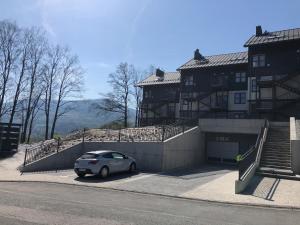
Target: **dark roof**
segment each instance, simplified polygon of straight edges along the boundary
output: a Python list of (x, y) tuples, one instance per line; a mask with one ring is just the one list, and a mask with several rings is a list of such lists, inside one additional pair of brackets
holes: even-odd
[(249, 47), (249, 46), (265, 44), (277, 42), (287, 41), (294, 40), (299, 40), (300, 38), (300, 28), (294, 28), (296, 29), (291, 29), (278, 31), (272, 32), (265, 32), (261, 35), (259, 36), (253, 35), (244, 45), (245, 47)]
[(160, 84), (169, 84), (180, 83), (180, 79), (181, 77), (179, 72), (165, 72), (163, 77), (161, 78), (156, 76), (155, 74), (151, 75), (142, 81), (137, 84), (137, 86), (155, 85)]
[(236, 53), (232, 53), (217, 55), (209, 56), (205, 56), (205, 61), (198, 60), (192, 59), (177, 69), (180, 69), (178, 70), (193, 68), (201, 68), (219, 66), (227, 65), (244, 64), (248, 63), (248, 52), (240, 52)]

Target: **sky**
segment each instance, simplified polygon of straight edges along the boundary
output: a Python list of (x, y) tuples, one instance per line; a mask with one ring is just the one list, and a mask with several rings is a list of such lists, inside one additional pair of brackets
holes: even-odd
[(110, 87), (107, 83), (108, 74), (114, 72), (117, 65), (121, 62), (127, 62), (134, 65), (141, 70), (146, 69), (151, 65), (162, 68), (166, 71), (174, 71), (181, 65), (193, 57), (194, 50), (198, 47), (203, 55), (212, 55), (247, 50), (242, 46), (250, 36), (255, 33), (255, 25), (262, 25), (263, 30), (273, 31), (300, 27), (300, 0), (294, 0), (163, 0), (32, 0), (0, 0), (0, 20), (6, 19), (16, 21), (18, 25), (25, 27), (34, 26), (39, 26), (45, 29), (51, 42), (69, 46), (79, 57), (81, 64), (85, 71), (85, 89), (83, 95), (84, 99), (91, 99), (100, 98), (99, 93), (110, 91)]

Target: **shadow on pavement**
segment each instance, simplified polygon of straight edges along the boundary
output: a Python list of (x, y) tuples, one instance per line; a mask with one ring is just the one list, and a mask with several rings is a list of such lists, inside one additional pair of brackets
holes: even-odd
[(119, 180), (132, 177), (137, 175), (140, 173), (138, 172), (131, 173), (125, 172), (124, 173), (120, 173), (112, 174), (108, 177), (106, 178), (102, 178), (96, 175), (87, 175), (84, 177), (83, 178), (77, 177), (73, 180), (79, 181), (77, 182), (90, 183), (100, 183)]
[(225, 174), (229, 172), (237, 170), (236, 166), (232, 165), (211, 164), (206, 164), (199, 167), (187, 169), (179, 169), (167, 172), (160, 173), (160, 175), (172, 176), (181, 178), (182, 179), (193, 179), (203, 177)]
[(5, 159), (13, 157), (17, 152), (18, 151), (0, 151), (0, 162), (1, 160), (5, 160)]
[(250, 195), (270, 201), (274, 201), (272, 199), (275, 193), (280, 182), (280, 179), (276, 178), (271, 178), (258, 176), (254, 176), (248, 187), (246, 189), (242, 194), (246, 195)]

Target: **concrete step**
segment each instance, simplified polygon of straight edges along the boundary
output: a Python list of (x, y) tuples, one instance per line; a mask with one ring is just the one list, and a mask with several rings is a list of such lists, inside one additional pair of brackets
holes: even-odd
[(291, 170), (291, 166), (287, 165), (286, 166), (284, 165), (279, 165), (269, 164), (265, 164), (261, 163), (260, 166), (263, 167), (272, 168), (274, 170), (278, 169), (287, 170)]
[(272, 146), (276, 147), (279, 146), (284, 147), (288, 147), (290, 146), (290, 142), (285, 142), (277, 141), (279, 142), (273, 141), (268, 141), (264, 143), (264, 146), (270, 146), (274, 147)]
[(276, 163), (278, 164), (272, 163), (262, 162), (261, 161), (260, 166), (273, 168), (284, 169), (291, 169), (291, 164), (280, 164)]
[(275, 142), (278, 143), (276, 142), (286, 143), (290, 143), (290, 139), (278, 137), (267, 137), (266, 142), (266, 143), (270, 142), (270, 143)]
[(290, 154), (291, 153), (289, 149), (273, 149), (269, 148), (271, 149), (265, 149), (264, 147), (263, 152), (264, 153), (277, 153), (282, 154), (280, 153), (285, 154)]
[(276, 178), (283, 179), (292, 180), (296, 180), (300, 181), (300, 176), (296, 175), (288, 175), (269, 172), (261, 172), (257, 171), (256, 174), (256, 175), (266, 177)]
[(289, 151), (290, 150), (290, 146), (273, 146), (267, 145), (262, 147), (264, 148), (262, 149), (268, 150), (272, 150), (285, 151)]
[(262, 157), (262, 159), (272, 159), (276, 160), (277, 159), (285, 160), (289, 160), (291, 159), (291, 155), (287, 155), (273, 154), (263, 154)]
[(276, 163), (274, 164), (280, 163), (287, 164), (291, 164), (291, 160), (287, 159), (275, 158), (263, 158), (261, 161), (261, 163)]
[(289, 160), (291, 158), (291, 154), (285, 154), (277, 153), (271, 152), (273, 153), (268, 152), (264, 152), (262, 155), (262, 159), (266, 158), (270, 158), (271, 160), (271, 158), (276, 159), (285, 159)]
[(258, 172), (274, 173), (285, 175), (292, 175), (294, 174), (292, 170), (290, 169), (279, 169), (268, 167), (260, 166), (257, 171)]
[(284, 153), (288, 153), (292, 152), (290, 150), (290, 148), (282, 148), (276, 147), (278, 148), (273, 147), (275, 148), (268, 147), (264, 147), (263, 150), (263, 152), (273, 152)]

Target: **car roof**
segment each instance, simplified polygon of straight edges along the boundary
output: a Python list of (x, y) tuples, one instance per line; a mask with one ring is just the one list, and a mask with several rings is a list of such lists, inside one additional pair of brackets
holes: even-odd
[(106, 153), (110, 153), (115, 152), (117, 151), (107, 150), (98, 150), (96, 151), (91, 151), (86, 153), (91, 154), (96, 154), (100, 155)]

